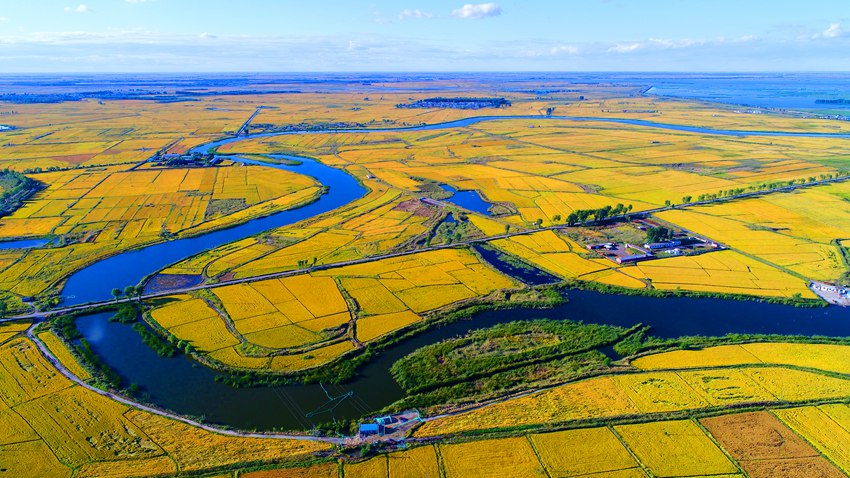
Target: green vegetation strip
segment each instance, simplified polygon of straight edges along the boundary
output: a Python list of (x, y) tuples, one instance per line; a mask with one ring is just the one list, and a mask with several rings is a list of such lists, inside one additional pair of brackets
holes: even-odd
[(511, 322), (473, 331), (463, 337), (448, 340), (424, 347), (396, 362), (391, 369), (393, 377), (409, 394), (469, 380), (531, 363), (547, 361), (592, 350), (618, 340), (627, 332), (624, 328), (605, 325), (587, 325), (570, 321), (536, 320)]

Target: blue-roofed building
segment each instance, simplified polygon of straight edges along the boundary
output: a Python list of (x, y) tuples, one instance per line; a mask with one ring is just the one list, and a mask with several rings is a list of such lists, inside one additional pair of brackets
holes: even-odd
[(361, 438), (374, 435), (378, 435), (380, 432), (380, 426), (376, 423), (363, 423), (365, 424), (360, 424), (359, 429), (359, 434)]

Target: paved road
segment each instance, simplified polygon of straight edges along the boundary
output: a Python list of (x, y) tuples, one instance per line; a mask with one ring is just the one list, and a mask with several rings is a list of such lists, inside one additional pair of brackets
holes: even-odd
[(341, 438), (305, 436), (307, 435), (297, 435), (253, 432), (243, 432), (220, 428), (198, 422), (166, 411), (158, 408), (142, 404), (113, 393), (99, 389), (87, 383), (70, 372), (50, 351), (35, 335), (34, 330), (37, 324), (33, 324), (25, 333), (34, 342), (41, 353), (57, 370), (74, 383), (84, 388), (107, 398), (144, 411), (174, 420), (218, 434), (237, 437), (296, 440), (320, 441), (335, 444), (341, 444)]
[(243, 123), (236, 133), (236, 137), (242, 136), (250, 125), (251, 121), (266, 107), (261, 105), (256, 108), (254, 113), (247, 119), (245, 123)]
[[(326, 270), (415, 254), (429, 251), (456, 248), (545, 231), (567, 229), (580, 226), (555, 225), (546, 227), (528, 229), (489, 236), (449, 244), (424, 247), (371, 256), (359, 259), (319, 265), (310, 267), (221, 281), (213, 284), (203, 284), (195, 286), (175, 289), (142, 295), (139, 299), (146, 300), (205, 289), (210, 289), (234, 284), (247, 283), (269, 279), (287, 277), (314, 271)], [(845, 181), (850, 180), (848, 176), (783, 187), (770, 190), (748, 192), (732, 196), (638, 211), (631, 214), (651, 214), (668, 210), (707, 205), (782, 192), (787, 192), (800, 188)], [(0, 323), (7, 321), (26, 319), (40, 320), (52, 316), (85, 310), (101, 306), (137, 300), (136, 298), (123, 298), (116, 300), (108, 300), (88, 303), (42, 311), (1, 319)], [(607, 217), (606, 221), (624, 217), (622, 216)], [(585, 225), (594, 225), (597, 221), (590, 221)]]

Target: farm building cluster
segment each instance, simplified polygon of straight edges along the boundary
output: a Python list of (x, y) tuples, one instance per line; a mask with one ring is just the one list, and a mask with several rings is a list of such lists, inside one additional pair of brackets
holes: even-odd
[[(675, 231), (664, 229), (667, 233), (662, 240), (649, 241), (638, 244), (627, 242), (607, 242), (586, 244), (586, 248), (618, 264), (626, 264), (666, 257), (707, 252), (713, 250), (719, 250), (724, 248), (721, 244), (683, 230)], [(661, 225), (649, 219), (640, 219), (633, 222), (634, 226), (641, 231), (647, 231), (653, 229), (663, 229)]]

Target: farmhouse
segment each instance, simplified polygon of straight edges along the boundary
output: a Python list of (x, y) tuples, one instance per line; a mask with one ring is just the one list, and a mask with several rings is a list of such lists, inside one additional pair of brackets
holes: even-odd
[(672, 248), (681, 245), (681, 240), (671, 240), (669, 241), (652, 243), (648, 243), (644, 244), (644, 248), (651, 250), (663, 249)]
[(619, 256), (615, 258), (616, 263), (621, 264), (639, 262), (637, 261), (646, 260), (652, 258), (652, 256), (647, 254), (634, 254), (636, 255)]

